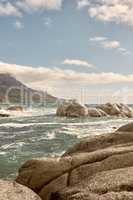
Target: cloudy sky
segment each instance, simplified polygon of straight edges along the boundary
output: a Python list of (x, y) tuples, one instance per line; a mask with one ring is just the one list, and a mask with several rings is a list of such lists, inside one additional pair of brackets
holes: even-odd
[(124, 101), (133, 102), (133, 45), (133, 0), (0, 0), (0, 72), (9, 72), (28, 85), (34, 88), (46, 90), (52, 94), (61, 97), (70, 97), (80, 99), (84, 99), (85, 102), (110, 101), (112, 97), (116, 101)]

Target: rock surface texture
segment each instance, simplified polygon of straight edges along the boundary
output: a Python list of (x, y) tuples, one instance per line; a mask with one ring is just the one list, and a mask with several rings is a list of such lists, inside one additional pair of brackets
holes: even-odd
[(126, 117), (130, 118), (133, 117), (133, 109), (128, 106), (124, 104), (114, 104), (108, 103), (96, 106), (97, 107), (88, 107), (80, 104), (76, 102), (67, 102), (60, 104), (57, 109), (57, 113), (56, 111), (57, 116), (74, 117), (81, 117), (85, 116), (92, 117), (105, 117), (109, 116), (120, 117)]
[(5, 181), (0, 180), (0, 200), (41, 200), (39, 196), (29, 189), (15, 182), (11, 182)]
[(47, 158), (33, 159), (28, 161), (20, 168), (18, 176), (16, 180), (17, 182), (26, 186), (30, 188), (38, 194), (44, 200), (133, 200), (133, 122), (131, 127), (130, 123), (130, 132), (127, 128), (122, 131), (117, 131), (113, 133), (100, 135), (87, 138), (74, 146), (65, 153), (62, 157), (56, 158)]

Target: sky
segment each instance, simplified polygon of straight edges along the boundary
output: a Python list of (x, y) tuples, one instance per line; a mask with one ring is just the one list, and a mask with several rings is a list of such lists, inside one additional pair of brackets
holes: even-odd
[(110, 101), (121, 101), (133, 103), (133, 94), (132, 90), (133, 86), (133, 0), (0, 0), (0, 72), (4, 73), (6, 72), (10, 73), (29, 86), (40, 90), (46, 90), (53, 95), (58, 97), (73, 98), (89, 103), (98, 103)]

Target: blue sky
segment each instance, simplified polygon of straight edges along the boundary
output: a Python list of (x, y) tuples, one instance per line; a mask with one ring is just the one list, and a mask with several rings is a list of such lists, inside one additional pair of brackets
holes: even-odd
[[(52, 94), (60, 96), (68, 96), (75, 97), (73, 91), (76, 91), (76, 95), (80, 97), (81, 90), (86, 90), (96, 96), (99, 89), (105, 93), (104, 91), (107, 90), (111, 91), (111, 94), (126, 87), (129, 94), (133, 84), (133, 37), (133, 0), (95, 0), (40, 0), (0, 0), (0, 58), (1, 62), (0, 67), (0, 71), (13, 73), (19, 79), (33, 87), (39, 88), (43, 85), (45, 89), (49, 90)], [(66, 94), (63, 94), (62, 86), (66, 88)], [(38, 74), (38, 78), (33, 75)]]

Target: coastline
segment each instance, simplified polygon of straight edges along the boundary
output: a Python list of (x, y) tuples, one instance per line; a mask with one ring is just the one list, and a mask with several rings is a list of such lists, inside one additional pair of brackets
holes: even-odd
[[(123, 199), (123, 197), (128, 200), (133, 196), (132, 189), (133, 175), (133, 122), (121, 128), (115, 132), (108, 134), (102, 134), (97, 136), (93, 136), (82, 140), (82, 141), (66, 151), (66, 152), (62, 157), (50, 158), (43, 157), (38, 159), (36, 158), (28, 161), (19, 169), (17, 179), (16, 177), (16, 182), (29, 188), (39, 195), (42, 200), (80, 200), (80, 199), (84, 200), (88, 199), (92, 200), (117, 199)], [(7, 188), (7, 193), (9, 188)], [(30, 196), (27, 198), (30, 199)], [(2, 194), (1, 190), (0, 194)]]

